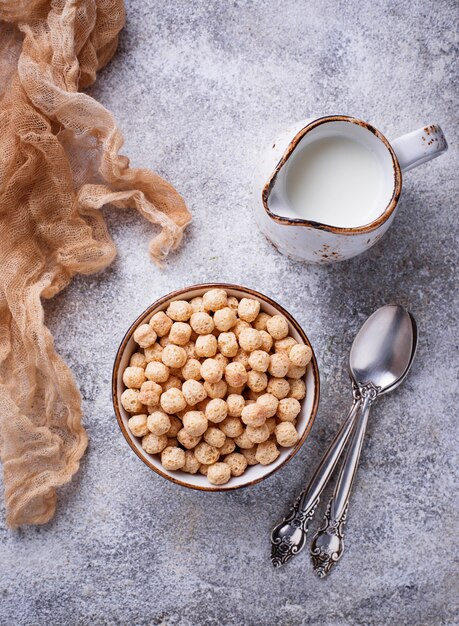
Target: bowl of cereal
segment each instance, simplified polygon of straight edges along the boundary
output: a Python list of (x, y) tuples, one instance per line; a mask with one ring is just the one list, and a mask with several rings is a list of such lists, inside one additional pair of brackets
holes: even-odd
[(223, 491), (256, 484), (282, 467), (293, 457), (307, 438), (316, 415), (319, 399), (319, 373), (313, 349), (305, 333), (293, 317), (272, 299), (256, 291), (237, 285), (212, 283), (193, 286), (173, 292), (157, 300), (134, 321), (121, 342), (115, 360), (112, 381), (113, 403), (118, 424), (126, 440), (140, 459), (155, 472), (177, 484), (198, 490)]

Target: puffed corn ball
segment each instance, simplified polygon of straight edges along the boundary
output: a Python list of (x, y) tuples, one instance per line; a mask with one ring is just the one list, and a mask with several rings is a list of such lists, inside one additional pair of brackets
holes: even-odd
[(149, 324), (141, 324), (134, 332), (133, 337), (135, 342), (142, 348), (146, 348), (154, 344), (157, 338), (157, 333), (153, 330)]
[[(213, 423), (219, 423), (226, 419), (229, 409), (229, 405), (223, 399), (219, 398), (215, 398), (210, 400), (207, 404), (205, 408), (205, 415), (208, 420)], [(230, 395), (228, 399), (231, 397)]]
[(255, 298), (238, 298), (228, 295), (223, 288), (215, 288), (189, 300), (176, 300), (169, 303), (166, 310), (155, 313), (148, 322), (138, 326), (132, 335), (137, 346), (122, 374), (125, 388), (119, 401), (129, 416), (128, 427), (133, 436), (140, 438), (143, 450), (149, 454), (158, 454), (164, 469), (206, 475), (210, 484), (224, 485), (234, 476), (240, 476), (253, 464), (267, 465), (275, 461), (280, 453), (278, 447), (285, 448), (296, 445), (300, 437), (295, 425), (307, 390), (304, 379), (307, 366), (312, 357), (312, 349), (289, 336), (289, 324), (283, 315), (271, 315), (261, 310), (261, 303)]
[(150, 319), (149, 324), (156, 333), (158, 337), (166, 336), (169, 332), (173, 324), (172, 319), (162, 311), (161, 311), (154, 314)]
[(124, 370), (123, 377), (123, 382), (127, 388), (140, 388), (146, 379), (145, 374), (143, 367), (133, 366), (129, 366)]
[(169, 416), (165, 412), (161, 411), (156, 411), (148, 416), (147, 423), (148, 430), (152, 433), (156, 435), (161, 435), (165, 434), (169, 431), (171, 426), (171, 422)]
[(208, 422), (203, 412), (199, 411), (188, 411), (183, 417), (183, 426), (187, 433), (195, 437), (199, 437), (207, 430)]
[(231, 453), (224, 457), (224, 462), (229, 466), (232, 476), (241, 476), (244, 472), (247, 467), (247, 461), (244, 455), (240, 453)]
[(226, 292), (224, 289), (217, 288), (207, 291), (203, 296), (203, 303), (205, 310), (215, 312), (227, 306), (227, 301), (228, 297)]
[(224, 484), (228, 482), (231, 476), (231, 470), (229, 465), (223, 462), (218, 462), (210, 465), (208, 469), (207, 474), (208, 481), (212, 484), (219, 485)]
[(161, 357), (163, 364), (171, 368), (180, 368), (184, 366), (187, 360), (187, 354), (184, 348), (177, 345), (171, 343), (164, 348)]
[(246, 298), (242, 298), (239, 303), (238, 308), (238, 314), (239, 318), (249, 323), (254, 321), (257, 317), (259, 313), (260, 309), (260, 304), (258, 300)]
[(278, 444), (283, 447), (290, 447), (296, 444), (299, 438), (298, 433), (294, 425), (290, 422), (280, 422), (276, 427), (274, 433)]
[(166, 313), (169, 318), (174, 321), (179, 321), (183, 322), (189, 320), (192, 314), (192, 308), (189, 302), (182, 300), (178, 300), (170, 303), (167, 309)]
[(185, 465), (185, 451), (178, 447), (174, 447), (168, 446), (162, 451), (161, 456), (161, 462), (164, 468), (168, 470), (177, 470), (181, 468)]
[(128, 426), (133, 435), (138, 437), (142, 437), (148, 434), (149, 430), (147, 426), (147, 414), (138, 414), (140, 415), (135, 415), (131, 417), (128, 421)]

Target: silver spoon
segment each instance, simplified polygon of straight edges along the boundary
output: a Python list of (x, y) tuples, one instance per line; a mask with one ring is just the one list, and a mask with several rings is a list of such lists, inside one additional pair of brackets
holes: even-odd
[[(386, 305), (375, 312), (364, 324), (355, 338), (351, 351), (349, 367), (353, 384), (354, 402), (348, 415), (308, 485), (296, 500), (288, 516), (273, 529), (271, 537), (273, 566), (278, 567), (284, 564), (304, 547), (308, 530), (308, 525), (315, 512), (321, 493), (330, 478), (353, 429), (359, 412), (368, 417), (369, 407), (378, 394), (390, 392), (401, 383), (408, 371), (415, 353), (417, 338), (416, 325), (411, 315), (398, 305)], [(343, 485), (348, 483), (347, 477)]]
[[(315, 573), (321, 578), (325, 577), (344, 552), (343, 526), (346, 520), (350, 494), (357, 470), (371, 406), (378, 396), (389, 392), (398, 387), (407, 375), (415, 354), (417, 342), (417, 330), (414, 318), (401, 307), (386, 306), (376, 312), (367, 320), (352, 346), (350, 357), (350, 372), (354, 383), (358, 386), (360, 395), (363, 400), (349, 447), (346, 453), (333, 494), (328, 504), (323, 523), (315, 535), (311, 545), (311, 556)], [(381, 349), (378, 360), (369, 352), (366, 341), (361, 339), (364, 328), (367, 337), (373, 335), (376, 342), (381, 331), (383, 336), (393, 334), (393, 342), (380, 344)], [(404, 373), (398, 375), (404, 369)]]

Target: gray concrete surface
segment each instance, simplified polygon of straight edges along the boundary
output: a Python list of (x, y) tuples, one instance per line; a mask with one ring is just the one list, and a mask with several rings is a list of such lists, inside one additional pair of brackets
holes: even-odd
[[(118, 53), (91, 92), (114, 112), (126, 136), (125, 150), (135, 165), (150, 166), (173, 181), (186, 198), (194, 218), (183, 245), (161, 272), (148, 260), (147, 246), (153, 228), (132, 211), (104, 210), (120, 254), (114, 265), (100, 275), (80, 278), (45, 307), (58, 350), (73, 369), (82, 390), (90, 446), (75, 481), (60, 492), (58, 515), (46, 527), (7, 531), (0, 515), (0, 624), (5, 625), (95, 625), (238, 626), (451, 625), (457, 623), (457, 561), (457, 309), (457, 4), (453, 1), (276, 1), (195, 2), (158, 0), (130, 1)], [(116, 425), (110, 401), (111, 367), (117, 346), (130, 321), (160, 295), (191, 283), (216, 280), (237, 282), (265, 292), (283, 304), (304, 326), (315, 348), (321, 373), (322, 401), (311, 436), (292, 463), (261, 485), (235, 493), (218, 495), (187, 492), (153, 474), (129, 449)], [(451, 145), (448, 154), (406, 175), (400, 211), (390, 232), (374, 249), (352, 261), (325, 267), (307, 266), (281, 256), (257, 231), (249, 198), (250, 178), (261, 148), (287, 122), (322, 113), (345, 113), (365, 118), (392, 138), (429, 122), (440, 122)], [(380, 401), (372, 417), (347, 524), (345, 557), (327, 581), (315, 580), (306, 552), (277, 572), (269, 562), (269, 533), (315, 466), (350, 403), (346, 363), (351, 340), (365, 317), (383, 303), (396, 301), (410, 307), (419, 322), (420, 345), (411, 376), (398, 392)]]

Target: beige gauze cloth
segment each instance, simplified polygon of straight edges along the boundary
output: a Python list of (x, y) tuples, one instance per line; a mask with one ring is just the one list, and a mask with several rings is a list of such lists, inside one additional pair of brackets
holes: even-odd
[(0, 0), (0, 456), (2, 461), (7, 522), (10, 527), (46, 523), (56, 510), (56, 488), (68, 482), (77, 470), (88, 441), (82, 424), (81, 397), (71, 372), (55, 351), (51, 334), (45, 325), (41, 298), (49, 298), (61, 291), (77, 273), (88, 274), (104, 269), (115, 257), (115, 249), (99, 209), (108, 202), (120, 208), (135, 207), (144, 217), (161, 228), (149, 247), (152, 257), (159, 261), (180, 243), (183, 231), (191, 218), (182, 198), (167, 181), (145, 169), (131, 169), (127, 158), (118, 154), (124, 140), (111, 113), (88, 95), (78, 92), (95, 81), (97, 71), (109, 61), (117, 46), (118, 34), (124, 23), (123, 0)]

